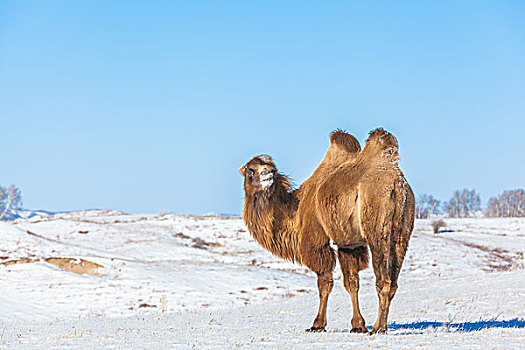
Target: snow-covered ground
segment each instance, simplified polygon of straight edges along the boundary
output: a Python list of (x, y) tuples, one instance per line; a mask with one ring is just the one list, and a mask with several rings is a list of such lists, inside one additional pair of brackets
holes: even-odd
[[(335, 272), (336, 285), (329, 301), (327, 333), (304, 333), (315, 317), (318, 299), (315, 276), (305, 268), (273, 257), (253, 242), (240, 218), (190, 216), (166, 214), (152, 215), (126, 214), (115, 211), (88, 211), (26, 217), (10, 223), (0, 222), (0, 278), (2, 285), (0, 296), (0, 347), (22, 348), (309, 348), (351, 346), (362, 348), (522, 348), (525, 341), (525, 271), (522, 266), (525, 247), (525, 219), (446, 219), (445, 233), (433, 234), (429, 220), (417, 221), (390, 313), (388, 334), (371, 336), (348, 333), (351, 311), (349, 297), (342, 286), (340, 271)], [(377, 302), (373, 272), (370, 268), (361, 273), (360, 301), (363, 315), (370, 326), (375, 321)]]

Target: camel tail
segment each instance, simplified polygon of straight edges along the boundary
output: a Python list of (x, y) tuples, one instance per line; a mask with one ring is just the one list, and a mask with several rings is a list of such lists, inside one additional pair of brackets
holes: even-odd
[(373, 149), (381, 155), (383, 161), (390, 163), (394, 163), (397, 164), (400, 158), (398, 151), (398, 143), (396, 137), (392, 134), (382, 128), (378, 128), (370, 132), (365, 148)]
[(394, 251), (392, 252), (395, 259), (392, 263), (396, 265), (395, 271), (396, 275), (399, 274), (408, 246), (409, 241), (414, 225), (415, 201), (413, 192), (401, 173), (400, 175), (399, 182), (395, 185), (394, 193), (396, 202), (394, 215), (393, 238), (395, 243), (392, 247)]

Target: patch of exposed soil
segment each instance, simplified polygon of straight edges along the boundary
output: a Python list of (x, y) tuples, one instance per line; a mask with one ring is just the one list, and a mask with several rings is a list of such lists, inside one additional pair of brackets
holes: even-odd
[(487, 268), (483, 269), (489, 272), (494, 271), (507, 271), (512, 267), (514, 262), (516, 258), (514, 253), (510, 252), (507, 250), (499, 248), (492, 248), (474, 243), (452, 238), (448, 237), (444, 237), (440, 236), (440, 238), (446, 239), (466, 246), (472, 248), (476, 249), (485, 253), (488, 255), (486, 263)]
[(85, 274), (98, 275), (96, 270), (103, 267), (102, 265), (80, 258), (72, 258), (53, 257), (40, 259), (27, 258), (12, 260), (10, 260), (0, 263), (0, 265), (8, 266), (17, 264), (32, 263), (43, 261), (47, 263), (52, 264), (58, 267), (63, 270), (79, 274)]
[(202, 249), (207, 249), (207, 247), (217, 247), (221, 246), (221, 244), (216, 242), (208, 242), (204, 240), (199, 237), (196, 237), (192, 239), (192, 243), (193, 243), (192, 247)]

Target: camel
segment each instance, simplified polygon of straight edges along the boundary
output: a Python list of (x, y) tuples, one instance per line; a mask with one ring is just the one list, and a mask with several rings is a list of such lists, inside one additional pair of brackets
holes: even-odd
[[(371, 252), (379, 304), (377, 318), (370, 334), (386, 332), (389, 307), (397, 288), (397, 281), (414, 223), (415, 202), (413, 193), (398, 165), (399, 158), (397, 138), (382, 128), (371, 131), (363, 150), (355, 137), (338, 129), (329, 135), (330, 145), (323, 159), (310, 177), (297, 189), (292, 188), (290, 180), (276, 169), (273, 159), (268, 155), (257, 155), (239, 169), (244, 179), (245, 192), (243, 218), (252, 237), (264, 248), (279, 257), (304, 265), (317, 274), (317, 282), (319, 294), (319, 309), (312, 326), (307, 331), (324, 331), (327, 324), (326, 314), (328, 297), (333, 288), (332, 274), (337, 256), (342, 270), (344, 286), (351, 298), (353, 313), (350, 332), (363, 333), (369, 332), (359, 308), (358, 294), (359, 286), (359, 272), (368, 266), (368, 248)], [(330, 242), (338, 248), (336, 253)]]

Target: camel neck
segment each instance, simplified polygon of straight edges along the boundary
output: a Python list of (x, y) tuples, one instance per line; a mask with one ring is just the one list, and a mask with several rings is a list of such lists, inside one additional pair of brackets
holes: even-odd
[(245, 222), (251, 234), (258, 243), (273, 254), (293, 262), (297, 261), (300, 262), (300, 256), (298, 248), (298, 235), (294, 228), (294, 220), (297, 209), (297, 200), (295, 194), (287, 191), (283, 192), (275, 191), (272, 196), (256, 195), (246, 196), (244, 205), (243, 216)]

